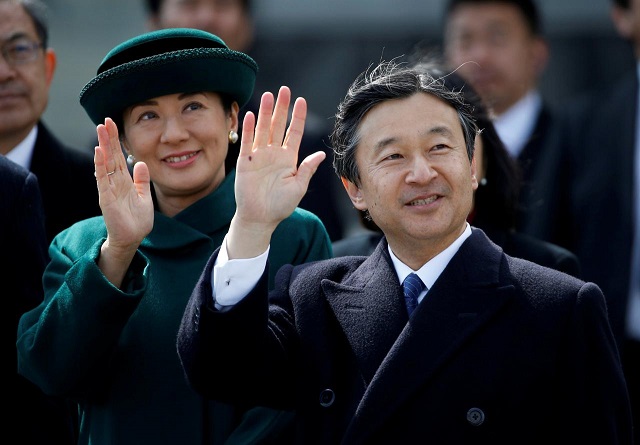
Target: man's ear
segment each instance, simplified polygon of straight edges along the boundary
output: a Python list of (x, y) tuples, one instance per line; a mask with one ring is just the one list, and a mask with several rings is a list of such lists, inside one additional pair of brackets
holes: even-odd
[(537, 38), (534, 43), (533, 48), (533, 57), (536, 69), (539, 76), (544, 71), (548, 64), (549, 58), (549, 45), (545, 40), (541, 38)]
[(630, 8), (623, 8), (617, 5), (613, 5), (610, 11), (610, 15), (613, 23), (618, 33), (623, 39), (628, 40), (633, 40), (634, 21), (632, 12)]
[(344, 177), (341, 178), (342, 183), (349, 197), (355, 208), (362, 211), (367, 210), (367, 206), (365, 201), (362, 195), (360, 188), (352, 182)]
[(474, 150), (474, 155), (471, 161), (470, 169), (471, 173), (472, 187), (474, 191), (478, 189), (479, 183), (477, 177), (477, 172), (476, 157), (475, 152), (476, 154), (476, 150)]
[(44, 56), (45, 69), (46, 83), (48, 88), (50, 86), (53, 79), (57, 63), (57, 57), (55, 51), (51, 48), (46, 48)]

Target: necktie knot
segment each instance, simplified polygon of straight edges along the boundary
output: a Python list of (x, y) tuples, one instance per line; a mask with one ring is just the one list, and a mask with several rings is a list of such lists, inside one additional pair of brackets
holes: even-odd
[(407, 308), (407, 310), (410, 317), (412, 313), (418, 305), (418, 297), (425, 287), (425, 285), (419, 277), (414, 273), (410, 273), (405, 279), (403, 283), (403, 288), (405, 301)]

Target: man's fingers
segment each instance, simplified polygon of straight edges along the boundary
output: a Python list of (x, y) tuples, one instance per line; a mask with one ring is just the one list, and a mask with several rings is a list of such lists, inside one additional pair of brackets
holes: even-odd
[(253, 144), (253, 147), (265, 147), (268, 143), (274, 104), (274, 98), (272, 92), (266, 92), (262, 94), (257, 120)]
[(316, 171), (322, 161), (324, 161), (326, 157), (326, 153), (323, 151), (318, 151), (308, 156), (303, 160), (298, 168), (298, 171), (296, 176), (300, 179), (305, 181), (307, 188), (311, 178)]
[(299, 148), (303, 135), (307, 112), (307, 104), (304, 98), (298, 97), (295, 102), (293, 109), (291, 122), (282, 146)]
[(241, 140), (240, 148), (239, 157), (245, 156), (249, 156), (252, 152), (254, 140), (254, 132), (256, 120), (254, 113), (249, 110), (245, 115), (243, 120)]
[(283, 142), (288, 116), (289, 108), (291, 97), (291, 93), (289, 88), (285, 86), (282, 86), (279, 91), (271, 124), (270, 133), (269, 144), (277, 144), (279, 147)]

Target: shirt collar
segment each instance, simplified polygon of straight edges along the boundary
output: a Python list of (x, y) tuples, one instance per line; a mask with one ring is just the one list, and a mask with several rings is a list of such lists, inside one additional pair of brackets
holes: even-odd
[(538, 91), (532, 90), (501, 115), (496, 117), (494, 123), (496, 130), (512, 157), (517, 157), (525, 146), (533, 131), (542, 105), (542, 99)]
[(38, 127), (36, 124), (32, 129), (24, 140), (23, 140), (5, 155), (7, 158), (27, 169), (30, 170), (31, 160), (33, 156), (33, 153), (38, 131)]
[(430, 289), (451, 259), (457, 252), (462, 244), (471, 234), (470, 224), (466, 223), (466, 227), (462, 234), (449, 246), (429, 261), (416, 271), (414, 271), (397, 258), (388, 245), (388, 249), (400, 283), (402, 283), (409, 273), (414, 272), (419, 276), (428, 289)]

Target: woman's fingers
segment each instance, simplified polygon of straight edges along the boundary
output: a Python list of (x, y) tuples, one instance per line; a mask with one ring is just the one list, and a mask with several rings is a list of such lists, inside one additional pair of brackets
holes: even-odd
[(111, 160), (107, 162), (108, 172), (122, 171), (127, 170), (119, 139), (117, 126), (111, 118), (105, 118), (105, 124), (109, 137), (109, 146), (111, 157), (110, 155)]
[(107, 162), (108, 156), (107, 152), (108, 140), (108, 134), (103, 124), (99, 124), (96, 128), (97, 135), (98, 139), (98, 146), (95, 147), (94, 158), (95, 170), (94, 174), (98, 180), (107, 175)]
[(96, 178), (98, 180), (106, 175), (106, 168), (104, 164), (104, 156), (100, 146), (95, 146), (94, 151), (94, 175)]
[(107, 118), (104, 124), (99, 124), (96, 128), (98, 139), (99, 149), (102, 153), (103, 165), (108, 175), (112, 175), (117, 171), (124, 169), (126, 170), (126, 166), (119, 141), (117, 128), (115, 124), (111, 119)]

